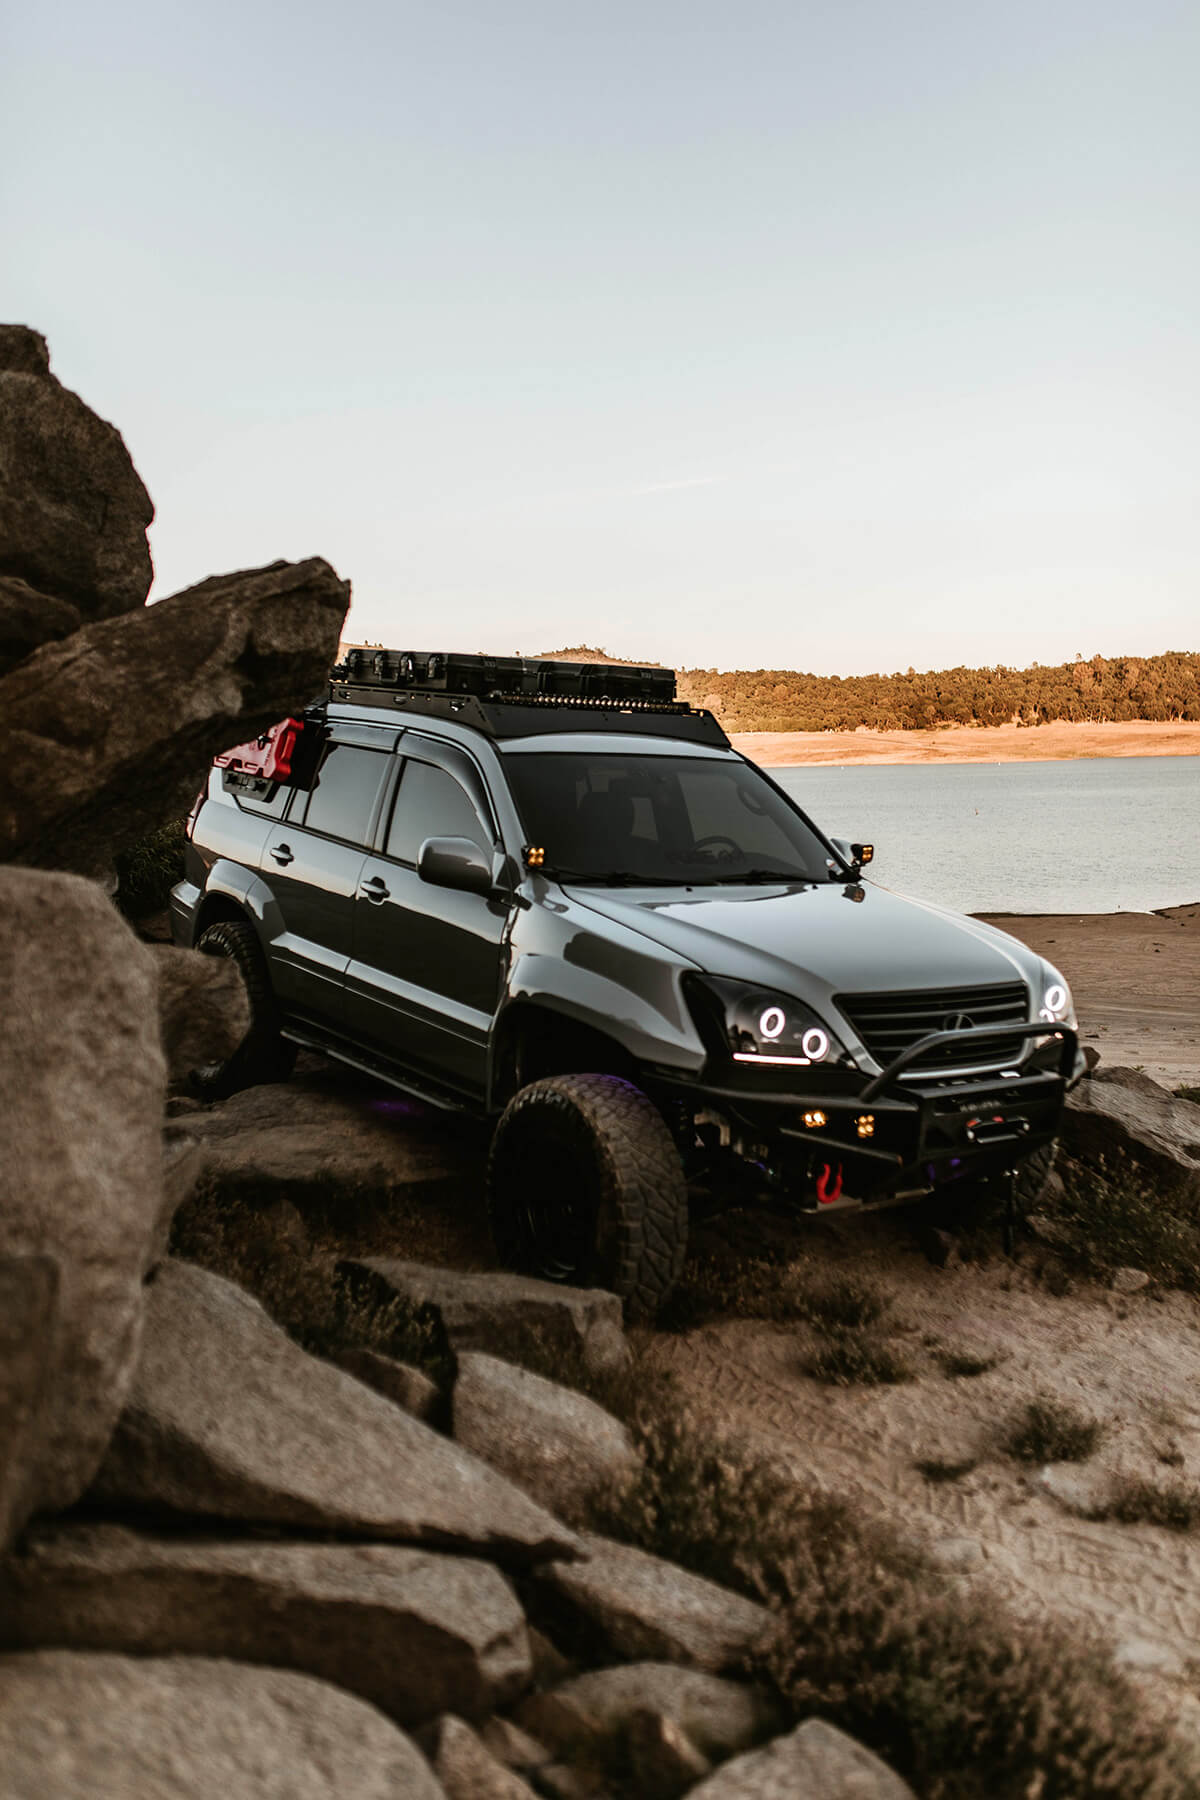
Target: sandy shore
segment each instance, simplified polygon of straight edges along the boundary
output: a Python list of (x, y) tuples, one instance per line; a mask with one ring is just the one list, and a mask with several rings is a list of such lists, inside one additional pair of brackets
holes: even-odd
[(1004, 726), (986, 728), (948, 727), (920, 731), (788, 733), (753, 732), (734, 734), (731, 741), (739, 751), (766, 767), (814, 763), (850, 764), (959, 763), (1144, 756), (1200, 756), (1200, 722), (1178, 723), (1136, 721), (1127, 723), (1077, 724), (1059, 722), (1031, 728)]
[(1146, 1074), (1172, 1088), (1185, 1084), (1200, 1086), (1200, 907), (1199, 903), (1152, 913), (1123, 913), (1112, 915), (990, 915), (988, 921), (1020, 939), (1055, 964), (1072, 984), (1084, 1043), (1094, 1045), (1105, 1063), (1144, 1067)]

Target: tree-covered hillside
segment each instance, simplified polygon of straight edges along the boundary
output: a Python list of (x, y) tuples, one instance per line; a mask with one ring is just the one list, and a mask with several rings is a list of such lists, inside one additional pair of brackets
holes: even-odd
[(989, 726), (1012, 723), (1200, 720), (1200, 653), (1170, 652), (1150, 657), (1093, 658), (1055, 666), (972, 668), (839, 677), (780, 670), (731, 671), (688, 669), (679, 671), (680, 696), (714, 711), (727, 730), (805, 731), (871, 729), (917, 729), (946, 724)]

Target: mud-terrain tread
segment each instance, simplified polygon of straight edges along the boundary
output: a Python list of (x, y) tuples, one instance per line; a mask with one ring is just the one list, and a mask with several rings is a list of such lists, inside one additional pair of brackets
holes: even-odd
[(629, 1317), (650, 1318), (660, 1308), (681, 1275), (687, 1251), (688, 1223), (687, 1185), (677, 1148), (659, 1112), (645, 1094), (631, 1082), (615, 1076), (585, 1073), (548, 1077), (530, 1084), (513, 1098), (497, 1126), (488, 1160), (488, 1196), (493, 1235), (502, 1255), (513, 1250), (512, 1234), (504, 1217), (500, 1173), (510, 1126), (532, 1111), (549, 1108), (583, 1126), (599, 1156), (604, 1193), (616, 1217), (616, 1257), (603, 1284), (622, 1297)]
[(286, 1079), (291, 1072), (296, 1056), (295, 1048), (279, 1036), (279, 1012), (266, 961), (255, 930), (247, 921), (222, 920), (204, 930), (195, 948), (203, 954), (227, 956), (239, 969), (249, 997), (251, 1021), (249, 1030), (233, 1056), (223, 1063), (191, 1072), (192, 1088), (204, 1098), (221, 1099), (243, 1088)]

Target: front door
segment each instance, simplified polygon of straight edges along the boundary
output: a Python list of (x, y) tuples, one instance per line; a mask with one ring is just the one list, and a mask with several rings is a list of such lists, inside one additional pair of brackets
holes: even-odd
[(413, 737), (403, 740), (404, 756), (382, 853), (368, 855), (360, 871), (354, 910), (353, 958), (346, 972), (347, 1029), (413, 1069), (477, 1098), (485, 1092), (489, 1035), (502, 986), (508, 901), (436, 887), (421, 880), (415, 867), (422, 842), (431, 836), (459, 836), (474, 839), (490, 860), (498, 847), (489, 801), (478, 772), (463, 752)]

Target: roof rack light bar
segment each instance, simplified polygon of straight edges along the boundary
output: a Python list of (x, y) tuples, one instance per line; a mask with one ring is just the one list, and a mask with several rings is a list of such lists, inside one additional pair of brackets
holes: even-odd
[(658, 706), (677, 704), (675, 671), (663, 667), (622, 664), (561, 662), (556, 660), (353, 647), (346, 652), (345, 659), (331, 671), (331, 681), (363, 687), (467, 695), (498, 702), (604, 704), (628, 705), (635, 702)]

